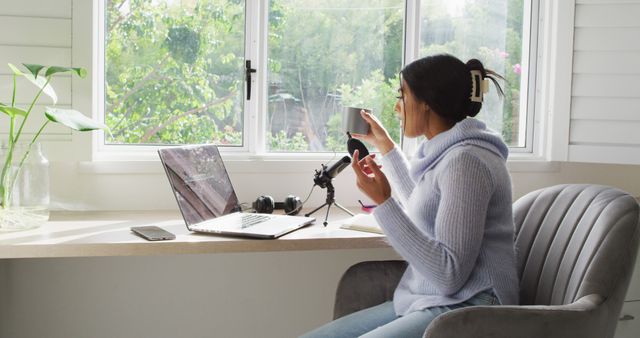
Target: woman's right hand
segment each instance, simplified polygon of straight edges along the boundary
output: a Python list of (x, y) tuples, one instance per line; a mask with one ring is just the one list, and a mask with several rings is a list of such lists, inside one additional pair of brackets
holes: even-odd
[(384, 155), (395, 147), (395, 144), (391, 138), (389, 134), (378, 119), (373, 115), (362, 109), (360, 113), (364, 120), (369, 124), (370, 128), (369, 132), (365, 135), (361, 134), (350, 134), (355, 138), (363, 140), (375, 146), (379, 150), (382, 155)]
[(388, 180), (385, 175), (381, 170), (379, 165), (374, 161), (372, 156), (366, 156), (363, 160), (359, 159), (359, 151), (355, 149), (351, 165), (356, 175), (356, 184), (361, 191), (365, 193), (368, 197), (378, 205), (384, 203), (391, 195), (391, 188)]

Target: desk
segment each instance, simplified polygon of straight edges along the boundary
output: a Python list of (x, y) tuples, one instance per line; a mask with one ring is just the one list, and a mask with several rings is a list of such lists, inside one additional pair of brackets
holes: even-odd
[[(80, 337), (104, 338), (119, 337), (293, 337), (330, 320), (337, 281), (349, 266), (363, 260), (398, 259), (381, 235), (340, 229), (338, 220), (349, 216), (333, 209), (329, 225), (324, 229), (322, 221), (274, 240), (244, 239), (190, 233), (177, 212), (53, 212), (49, 223), (38, 229), (0, 234), (0, 338), (48, 337), (53, 338)], [(130, 226), (158, 225), (176, 234), (176, 241), (149, 242), (131, 233)]]
[[(326, 228), (318, 220), (312, 225), (288, 234), (276, 240), (234, 238), (203, 234), (196, 234), (187, 230), (181, 217), (177, 212), (135, 211), (113, 212), (53, 212), (48, 223), (37, 229), (18, 232), (0, 233), (0, 259), (15, 258), (80, 257), (109, 256), (138, 256), (165, 254), (196, 254), (219, 253), (348, 249), (385, 248), (389, 246), (382, 235), (341, 229), (339, 220), (349, 216), (336, 210)], [(131, 226), (157, 225), (175, 234), (176, 240), (149, 242), (137, 236), (130, 231)]]

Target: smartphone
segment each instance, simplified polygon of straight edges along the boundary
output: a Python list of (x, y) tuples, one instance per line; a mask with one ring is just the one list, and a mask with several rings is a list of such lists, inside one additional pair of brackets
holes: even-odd
[(130, 229), (136, 234), (150, 241), (171, 240), (175, 239), (176, 237), (174, 234), (156, 226), (143, 226), (139, 227), (131, 227)]

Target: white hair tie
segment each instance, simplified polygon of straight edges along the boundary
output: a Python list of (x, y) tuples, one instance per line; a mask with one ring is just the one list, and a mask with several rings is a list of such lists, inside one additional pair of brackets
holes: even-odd
[(471, 73), (472, 87), (470, 99), (472, 102), (476, 102), (483, 103), (483, 95), (489, 91), (489, 80), (483, 78), (481, 70), (471, 70), (470, 73)]

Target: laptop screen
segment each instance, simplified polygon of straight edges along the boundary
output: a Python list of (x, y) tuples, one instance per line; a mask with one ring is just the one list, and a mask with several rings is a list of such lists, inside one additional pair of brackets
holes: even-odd
[(189, 226), (227, 214), (234, 211), (238, 210), (239, 203), (218, 149), (215, 145), (194, 145), (159, 149), (159, 154), (177, 201), (180, 210), (188, 227)]

